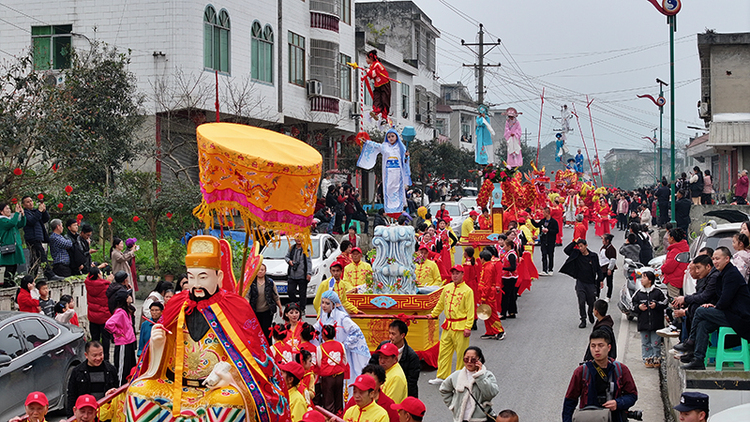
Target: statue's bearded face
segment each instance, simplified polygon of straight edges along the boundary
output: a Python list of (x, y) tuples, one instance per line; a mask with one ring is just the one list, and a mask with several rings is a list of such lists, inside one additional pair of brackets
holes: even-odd
[(187, 288), (190, 292), (190, 298), (195, 301), (198, 301), (207, 299), (214, 295), (218, 290), (224, 273), (220, 270), (201, 268), (188, 268), (187, 273), (188, 279)]

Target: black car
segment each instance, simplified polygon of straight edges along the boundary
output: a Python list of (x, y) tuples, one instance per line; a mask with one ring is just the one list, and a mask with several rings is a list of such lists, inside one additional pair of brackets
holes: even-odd
[(24, 403), (28, 394), (34, 391), (41, 391), (48, 397), (50, 410), (60, 409), (65, 407), (68, 380), (74, 367), (85, 360), (84, 349), (86, 340), (84, 330), (74, 325), (60, 323), (44, 315), (25, 312), (1, 311), (0, 316), (0, 392), (0, 421), (6, 421), (13, 417), (25, 414)]

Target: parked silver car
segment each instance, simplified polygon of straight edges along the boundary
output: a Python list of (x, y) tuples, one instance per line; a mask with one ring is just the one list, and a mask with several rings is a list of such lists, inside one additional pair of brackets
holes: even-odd
[(15, 416), (19, 416), (25, 413), (24, 402), (28, 394), (34, 391), (41, 391), (48, 396), (50, 410), (62, 409), (65, 405), (68, 380), (74, 367), (84, 361), (85, 334), (82, 328), (68, 324), (60, 324), (53, 319), (43, 315), (24, 312), (1, 311), (0, 316), (0, 392), (0, 420), (6, 421)]

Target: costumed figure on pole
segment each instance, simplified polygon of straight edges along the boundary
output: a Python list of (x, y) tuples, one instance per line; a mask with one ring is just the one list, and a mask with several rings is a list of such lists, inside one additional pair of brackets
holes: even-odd
[(492, 140), (492, 136), (495, 136), (495, 132), (489, 121), (488, 109), (486, 105), (480, 105), (478, 108), (479, 115), (476, 119), (476, 128), (475, 161), (477, 164), (484, 165), (494, 163), (494, 150)]
[(391, 99), (391, 89), (390, 80), (388, 72), (379, 60), (376, 50), (371, 50), (366, 57), (366, 61), (369, 66), (365, 75), (365, 83), (369, 86), (371, 78), (373, 82), (373, 86), (371, 93), (373, 104), (373, 108), (369, 115), (376, 120), (382, 115), (382, 121), (388, 122), (389, 118)]
[(369, 170), (375, 166), (378, 154), (382, 154), (383, 158), (382, 169), (382, 176), (384, 207), (386, 214), (395, 219), (401, 215), (406, 204), (406, 188), (411, 185), (411, 173), (409, 163), (409, 154), (398, 132), (394, 129), (389, 129), (386, 133), (385, 142), (379, 143), (366, 139), (356, 166)]
[(507, 164), (509, 168), (513, 168), (522, 166), (523, 162), (521, 146), (521, 136), (522, 132), (520, 124), (517, 119), (518, 115), (523, 114), (518, 112), (515, 108), (509, 107), (504, 113), (506, 117), (504, 136), (507, 143)]

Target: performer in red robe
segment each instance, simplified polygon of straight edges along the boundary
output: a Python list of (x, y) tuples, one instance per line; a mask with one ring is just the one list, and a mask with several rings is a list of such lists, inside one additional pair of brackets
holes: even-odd
[(564, 208), (561, 202), (562, 197), (557, 197), (555, 201), (550, 205), (550, 212), (551, 218), (556, 220), (558, 224), (559, 230), (556, 237), (556, 246), (562, 246), (562, 240), (564, 223), (563, 218)]
[(489, 318), (485, 322), (485, 334), (480, 337), (484, 339), (503, 339), (505, 333), (499, 316), (499, 312), (497, 308), (496, 289), (500, 278), (495, 269), (495, 264), (492, 260), (492, 255), (488, 250), (483, 250), (480, 254), (480, 264), (479, 287), (481, 298), (481, 304), (485, 304), (489, 306), (491, 310)]
[(595, 226), (595, 234), (598, 238), (605, 234), (609, 234), (611, 230), (610, 216), (611, 214), (611, 208), (609, 204), (605, 198), (601, 197), (598, 205), (596, 210), (598, 215), (597, 222)]

